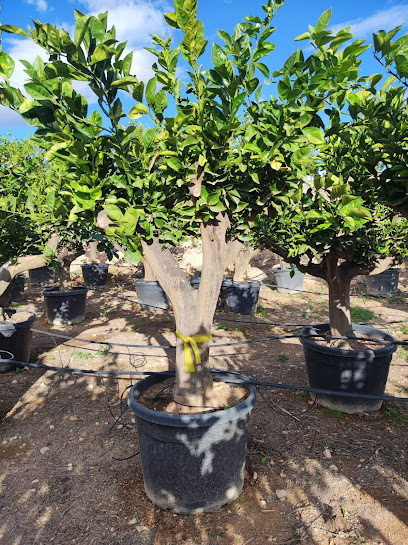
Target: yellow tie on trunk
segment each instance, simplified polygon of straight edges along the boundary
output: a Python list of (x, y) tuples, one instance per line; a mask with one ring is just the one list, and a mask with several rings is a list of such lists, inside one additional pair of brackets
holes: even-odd
[(201, 364), (201, 359), (197, 344), (210, 341), (212, 337), (212, 334), (206, 334), (196, 335), (189, 337), (185, 337), (180, 333), (176, 330), (176, 336), (183, 340), (184, 344), (185, 362), (185, 371), (191, 373), (195, 372), (195, 368), (194, 361), (189, 345), (190, 345), (194, 355), (196, 364)]

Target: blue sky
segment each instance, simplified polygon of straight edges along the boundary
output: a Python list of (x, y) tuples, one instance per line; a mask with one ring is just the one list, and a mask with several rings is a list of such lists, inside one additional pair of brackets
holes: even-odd
[[(134, 52), (133, 73), (146, 82), (152, 76), (151, 67), (154, 57), (142, 48), (151, 44), (151, 33), (161, 34), (168, 31), (162, 14), (167, 11), (172, 11), (172, 2), (163, 0), (69, 0), (65, 2), (50, 0), (4, 0), (0, 16), (1, 23), (16, 25), (26, 28), (34, 19), (62, 26), (71, 32), (75, 23), (73, 12), (74, 7), (87, 14), (109, 11), (109, 23), (116, 25), (118, 40), (123, 41), (128, 40), (129, 46)], [(308, 24), (314, 25), (322, 12), (332, 7), (332, 18), (329, 27), (336, 31), (346, 26), (351, 26), (351, 31), (359, 38), (364, 38), (371, 43), (372, 33), (380, 29), (389, 30), (400, 24), (408, 23), (408, 0), (287, 0), (275, 19), (276, 31), (271, 38), (277, 47), (266, 62), (273, 69), (279, 69), (290, 54), (302, 44), (307, 46), (307, 42), (294, 43), (294, 38), (307, 30)], [(205, 26), (206, 36), (210, 41), (217, 40), (217, 28), (229, 31), (248, 14), (255, 15), (262, 14), (261, 5), (266, 0), (198, 0), (199, 15)], [(39, 54), (45, 58), (40, 48), (36, 49), (29, 41), (3, 33), (3, 47), (15, 60), (24, 59), (31, 62)], [(16, 137), (27, 137), (33, 130), (18, 115), (0, 106), (0, 134), (11, 134)], [(380, 67), (372, 57), (372, 52), (368, 51), (364, 56), (362, 72), (367, 74), (379, 71)], [(12, 80), (16, 85), (23, 86), (25, 77), (22, 65), (18, 62)]]

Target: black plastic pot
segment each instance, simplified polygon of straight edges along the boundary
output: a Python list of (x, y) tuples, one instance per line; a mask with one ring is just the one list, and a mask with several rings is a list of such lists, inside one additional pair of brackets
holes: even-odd
[[(195, 277), (190, 280), (190, 283), (193, 288), (194, 289), (198, 290), (199, 289), (200, 281), (200, 277)], [(222, 305), (221, 290), (220, 293), (218, 297), (217, 304), (216, 308), (220, 309), (221, 307), (222, 309)]]
[[(273, 268), (273, 271), (275, 279), (276, 288), (279, 293), (284, 293), (289, 294), (296, 293), (300, 293), (303, 291), (304, 279), (304, 274), (294, 267), (291, 269), (283, 269), (276, 267), (278, 268)], [(291, 276), (292, 270), (295, 273)]]
[(40, 267), (42, 268), (32, 269), (28, 271), (29, 277), (29, 283), (32, 285), (38, 285), (38, 286), (46, 284), (52, 284), (55, 280), (55, 269), (48, 267)]
[[(1, 361), (3, 359), (12, 359), (23, 362), (29, 362), (30, 358), (32, 333), (31, 328), (36, 317), (34, 313), (30, 312), (31, 316), (30, 318), (17, 324), (6, 322), (0, 323), (0, 372), (3, 373), (13, 371), (18, 368), (22, 366), (11, 363)], [(27, 313), (28, 311), (5, 309), (4, 312), (9, 315), (22, 312)]]
[(19, 274), (14, 278), (11, 287), (11, 301), (21, 302), (24, 298), (25, 276), (24, 274)]
[(147, 281), (143, 279), (136, 279), (134, 282), (139, 304), (143, 310), (149, 310), (153, 311), (164, 310), (168, 309), (168, 298), (166, 294), (158, 281)]
[(259, 296), (260, 286), (260, 282), (253, 280), (249, 280), (246, 282), (236, 282), (227, 279), (222, 281), (221, 296), (225, 312), (226, 311), (248, 315), (255, 314)]
[[(309, 383), (311, 387), (335, 391), (359, 394), (384, 395), (392, 354), (397, 349), (397, 344), (384, 345), (378, 343), (378, 349), (370, 350), (349, 350), (321, 345), (305, 336), (330, 332), (330, 324), (321, 324), (304, 328), (301, 332), (301, 342), (303, 346)], [(318, 404), (333, 410), (337, 410), (351, 414), (365, 412), (372, 412), (378, 410), (382, 404), (381, 400), (357, 398), (325, 394), (311, 394), (311, 398), (315, 400)], [(367, 337), (395, 342), (394, 337), (376, 328), (353, 324), (353, 329), (357, 335)]]
[(388, 296), (394, 294), (398, 291), (398, 284), (400, 272), (400, 269), (396, 268), (391, 268), (376, 275), (366, 276), (365, 279), (366, 282), (367, 294), (373, 296)]
[(243, 486), (248, 424), (250, 413), (255, 404), (255, 389), (252, 385), (249, 390), (249, 396), (242, 402), (231, 408), (211, 413), (187, 415), (176, 415), (152, 411), (139, 404), (137, 400), (146, 389), (174, 375), (174, 370), (143, 379), (134, 385), (130, 391), (128, 403), (136, 418), (141, 462), (146, 493), (153, 503), (163, 509), (169, 509), (181, 514), (191, 514), (211, 511), (235, 500), (241, 492)]
[(100, 263), (98, 264), (82, 264), (81, 266), (83, 278), (86, 285), (93, 286), (101, 286), (105, 284), (107, 280), (108, 276), (108, 271), (109, 265), (104, 263)]
[(53, 287), (43, 291), (44, 300), (48, 323), (52, 325), (71, 325), (80, 323), (85, 320), (85, 313), (87, 288), (79, 287), (67, 292), (60, 292), (58, 287)]

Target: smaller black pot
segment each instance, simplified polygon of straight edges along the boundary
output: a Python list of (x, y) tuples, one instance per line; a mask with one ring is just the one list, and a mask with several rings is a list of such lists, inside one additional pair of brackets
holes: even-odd
[(365, 278), (366, 286), (367, 290), (367, 294), (373, 296), (381, 296), (386, 297), (396, 293), (398, 290), (398, 286), (400, 271), (400, 269), (396, 268), (391, 268), (376, 275), (367, 275)]
[(85, 320), (85, 313), (87, 288), (79, 287), (67, 292), (60, 292), (58, 287), (53, 287), (43, 291), (44, 300), (47, 316), (47, 320), (50, 325), (71, 325), (80, 323)]
[[(314, 342), (312, 338), (307, 338), (307, 335), (326, 334), (331, 330), (329, 324), (320, 324), (302, 329), (300, 340), (303, 346), (309, 383), (310, 387), (341, 392), (376, 395), (380, 396), (384, 395), (392, 354), (398, 348), (396, 344), (383, 345), (378, 343), (379, 348), (374, 350), (349, 350), (331, 347)], [(326, 394), (311, 394), (311, 398), (319, 404), (332, 410), (338, 410), (350, 414), (377, 411), (382, 405), (382, 400), (349, 397)], [(376, 328), (361, 325), (353, 324), (353, 331), (359, 336), (369, 337), (389, 341), (394, 344), (397, 340), (392, 336)]]
[[(275, 282), (278, 293), (285, 293), (287, 294), (300, 293), (303, 291), (304, 279), (304, 274), (297, 269), (298, 268), (293, 267), (292, 269), (273, 268), (274, 278), (275, 276)], [(293, 271), (295, 273), (291, 275)]]
[(147, 281), (143, 279), (136, 279), (134, 282), (139, 304), (143, 310), (155, 311), (168, 309), (169, 299), (158, 281)]
[(222, 281), (221, 296), (224, 308), (225, 311), (247, 315), (255, 315), (259, 296), (260, 286), (260, 282), (253, 280), (249, 280), (246, 282), (236, 282), (227, 279)]
[(108, 271), (109, 265), (104, 263), (97, 264), (82, 264), (81, 266), (84, 283), (88, 286), (101, 286), (105, 284), (107, 280), (108, 276)]
[[(13, 371), (17, 368), (21, 368), (22, 366), (7, 362), (2, 362), (1, 359), (12, 359), (23, 362), (29, 362), (30, 358), (32, 333), (31, 328), (37, 315), (30, 312), (31, 317), (24, 321), (14, 324), (10, 322), (6, 322), (0, 323), (0, 373), (4, 373)], [(17, 313), (28, 312), (26, 311), (5, 309), (4, 312), (10, 315)]]
[(19, 274), (14, 278), (12, 283), (11, 290), (11, 301), (19, 302), (23, 300), (24, 298), (25, 276), (24, 274)]
[(30, 285), (40, 286), (46, 284), (51, 284), (55, 282), (55, 270), (50, 267), (40, 267), (42, 268), (32, 269), (28, 271), (29, 277), (29, 281)]

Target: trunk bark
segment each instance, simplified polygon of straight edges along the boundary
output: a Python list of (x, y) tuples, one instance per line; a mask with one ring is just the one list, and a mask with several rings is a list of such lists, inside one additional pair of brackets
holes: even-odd
[(70, 289), (70, 267), (72, 263), (81, 253), (67, 248), (63, 248), (59, 254), (58, 259), (60, 266), (57, 272), (57, 278), (59, 282), (60, 291), (66, 291)]
[[(32, 256), (25, 256), (18, 259), (16, 264), (12, 265), (8, 262), (0, 267), (0, 296), (5, 292), (13, 278), (18, 274), (30, 270), (46, 266), (47, 264), (46, 260), (43, 255), (36, 255)], [(56, 250), (58, 246), (60, 238), (56, 233), (50, 237), (47, 245), (51, 250)]]
[(352, 277), (339, 266), (337, 256), (329, 254), (325, 259), (327, 268), (327, 279), (329, 290), (329, 314), (330, 330), (332, 335), (352, 337), (353, 335), (350, 311), (350, 283)]
[(251, 259), (261, 252), (259, 249), (255, 249), (250, 246), (240, 243), (241, 247), (239, 252), (235, 260), (234, 274), (233, 279), (234, 282), (243, 282), (247, 281), (247, 275), (249, 264)]
[[(194, 290), (191, 286), (190, 281), (169, 250), (164, 248), (157, 238), (149, 243), (143, 242), (144, 259), (149, 265), (171, 301), (174, 310), (177, 332), (184, 338), (211, 334), (212, 324), (225, 267), (226, 259), (226, 245), (225, 236), (229, 223), (224, 217), (220, 217), (218, 221), (213, 224), (201, 225), (201, 233), (203, 245), (203, 264), (199, 290)], [(200, 357), (202, 363), (198, 363), (193, 357), (195, 371), (191, 372), (185, 365), (193, 353), (191, 343), (177, 336), (176, 347), (176, 383), (174, 391), (174, 400), (181, 412), (202, 412), (204, 408), (210, 408), (215, 404), (212, 378), (210, 373), (209, 358), (210, 339), (203, 342), (197, 341), (197, 346)]]
[(94, 264), (98, 263), (97, 250), (98, 241), (91, 241), (89, 244), (89, 257), (92, 264)]
[(157, 280), (152, 268), (149, 264), (147, 260), (144, 258), (142, 258), (142, 261), (144, 269), (144, 280), (147, 281), (155, 281)]

